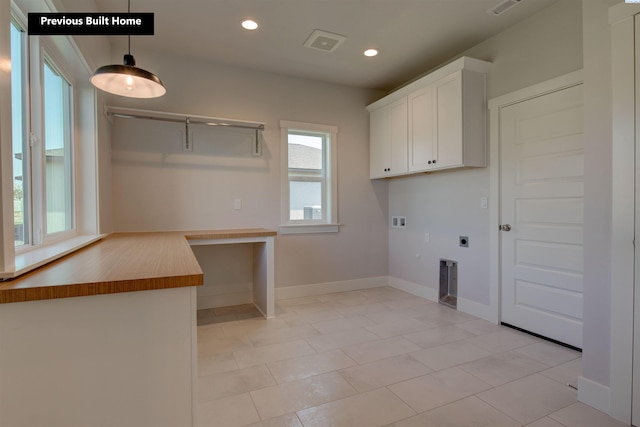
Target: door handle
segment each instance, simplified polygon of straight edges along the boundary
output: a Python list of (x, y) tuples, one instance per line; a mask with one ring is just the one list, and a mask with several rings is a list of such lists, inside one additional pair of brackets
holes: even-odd
[(509, 231), (511, 230), (511, 226), (509, 224), (499, 225), (499, 230), (508, 232)]

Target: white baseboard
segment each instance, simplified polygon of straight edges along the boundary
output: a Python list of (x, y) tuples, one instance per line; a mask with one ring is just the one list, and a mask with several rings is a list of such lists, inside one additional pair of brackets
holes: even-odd
[[(438, 302), (439, 298), (439, 294), (438, 290), (394, 277), (390, 276), (389, 279), (389, 286), (404, 291), (431, 301)], [(475, 316), (493, 323), (497, 323), (498, 321), (497, 315), (492, 307), (469, 300), (468, 299), (458, 298), (457, 303), (457, 309), (461, 312)]]
[(578, 399), (579, 401), (595, 408), (607, 414), (610, 414), (610, 387), (601, 384), (580, 376), (578, 379)]
[(275, 299), (277, 300), (320, 295), (338, 292), (342, 292), (365, 289), (380, 287), (384, 287), (388, 285), (388, 276), (374, 277), (341, 281), (321, 283), (305, 285), (284, 287), (275, 287)]
[(457, 302), (457, 309), (462, 312), (488, 321), (494, 323), (498, 324), (498, 314), (494, 308), (488, 305), (483, 304), (470, 300), (458, 297)]
[(431, 288), (411, 282), (407, 281), (394, 277), (390, 276), (388, 280), (388, 285), (392, 287), (409, 293), (426, 299), (431, 301), (438, 302), (438, 290)]

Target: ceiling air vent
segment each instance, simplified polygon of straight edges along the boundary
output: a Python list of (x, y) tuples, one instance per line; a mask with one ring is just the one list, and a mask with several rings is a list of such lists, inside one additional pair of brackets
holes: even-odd
[(505, 0), (500, 3), (486, 12), (495, 16), (498, 16), (504, 13), (513, 7), (517, 5), (523, 1), (521, 0)]
[(320, 50), (326, 52), (332, 52), (336, 50), (346, 39), (344, 36), (316, 29), (312, 33), (305, 42), (304, 45), (306, 47), (315, 49)]

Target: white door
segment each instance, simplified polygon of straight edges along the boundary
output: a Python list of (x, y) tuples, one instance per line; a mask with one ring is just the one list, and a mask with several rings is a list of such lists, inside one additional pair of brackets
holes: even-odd
[(582, 85), (576, 85), (502, 108), (500, 113), (501, 227), (501, 321), (505, 323), (582, 349), (583, 265), (583, 174), (584, 168), (582, 122)]

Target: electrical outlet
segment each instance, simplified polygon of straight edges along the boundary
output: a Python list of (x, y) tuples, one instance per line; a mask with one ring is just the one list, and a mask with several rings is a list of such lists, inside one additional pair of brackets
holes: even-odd
[(234, 199), (234, 210), (240, 210), (241, 208), (241, 199)]
[(402, 216), (393, 216), (391, 220), (391, 228), (406, 228), (406, 217)]

